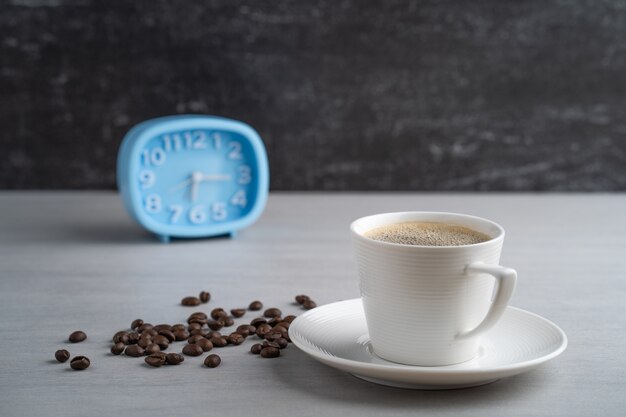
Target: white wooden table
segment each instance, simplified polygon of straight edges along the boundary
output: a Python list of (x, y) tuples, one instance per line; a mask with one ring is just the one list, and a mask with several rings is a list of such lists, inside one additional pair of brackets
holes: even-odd
[[(626, 195), (608, 195), (308, 193), (272, 194), (262, 219), (233, 239), (195, 240), (162, 244), (131, 222), (116, 194), (109, 192), (1, 192), (0, 203), (0, 416), (180, 416), (184, 415), (309, 416), (451, 415), (460, 416), (625, 416), (626, 407)], [(242, 307), (257, 298), (290, 314), (302, 312), (290, 302), (297, 293), (307, 293), (320, 304), (359, 296), (348, 231), (350, 221), (365, 214), (403, 210), (442, 210), (473, 214), (493, 219), (508, 229), (501, 263), (518, 269), (519, 283), (512, 304), (537, 313), (558, 323), (569, 336), (570, 346), (562, 356), (532, 372), (478, 388), (436, 392), (400, 390), (370, 384), (316, 362), (291, 345), (281, 358), (271, 360), (248, 354), (251, 339), (241, 346), (218, 350), (224, 362), (216, 370), (202, 367), (202, 358), (187, 358), (180, 367), (147, 368), (140, 359), (109, 354), (110, 336), (138, 316), (154, 324), (182, 322), (194, 310), (179, 305), (180, 298), (209, 289), (214, 299), (200, 309)], [(92, 366), (81, 373), (53, 361), (54, 350), (62, 348), (91, 357)], [(87, 331), (88, 341), (73, 346), (64, 341), (77, 328)]]

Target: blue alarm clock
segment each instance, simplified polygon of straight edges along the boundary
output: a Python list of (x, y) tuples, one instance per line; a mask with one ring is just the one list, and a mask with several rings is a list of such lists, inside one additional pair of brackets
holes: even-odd
[(142, 226), (159, 236), (165, 243), (172, 237), (195, 238), (231, 234), (253, 223), (261, 215), (267, 199), (269, 184), (269, 172), (266, 152), (263, 142), (255, 130), (241, 122), (224, 118), (209, 116), (179, 115), (148, 120), (133, 127), (124, 138), (118, 154), (117, 167), (117, 183), (125, 206), (133, 218)]

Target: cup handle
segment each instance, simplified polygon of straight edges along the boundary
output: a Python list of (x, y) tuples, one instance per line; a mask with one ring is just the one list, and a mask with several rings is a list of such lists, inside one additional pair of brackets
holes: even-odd
[(488, 312), (482, 322), (473, 329), (456, 334), (455, 339), (460, 340), (468, 339), (483, 333), (492, 328), (499, 320), (505, 311), (514, 290), (517, 278), (517, 273), (514, 269), (508, 268), (498, 265), (491, 265), (480, 262), (475, 262), (467, 265), (465, 272), (466, 274), (477, 273), (486, 273), (495, 277), (497, 287), (496, 292)]

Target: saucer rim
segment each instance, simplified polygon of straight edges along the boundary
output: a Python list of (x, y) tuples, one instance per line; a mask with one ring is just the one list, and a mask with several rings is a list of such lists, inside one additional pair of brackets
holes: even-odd
[(362, 302), (360, 297), (327, 304), (313, 309), (296, 318), (291, 324), (289, 330), (289, 335), (293, 343), (300, 349), (309, 355), (324, 362), (329, 362), (344, 367), (386, 371), (392, 370), (403, 374), (422, 373), (430, 373), (440, 375), (465, 375), (469, 373), (476, 374), (490, 374), (494, 372), (508, 372), (535, 367), (552, 359), (563, 353), (568, 345), (568, 338), (564, 331), (552, 321), (537, 314), (517, 307), (507, 306), (507, 309), (515, 310), (546, 323), (554, 329), (561, 336), (561, 344), (553, 351), (540, 357), (520, 362), (515, 362), (505, 365), (492, 366), (467, 369), (449, 369), (450, 366), (455, 366), (460, 364), (437, 366), (420, 366), (396, 363), (376, 356), (386, 363), (372, 363), (343, 358), (323, 353), (319, 350), (310, 348), (296, 334), (298, 321), (304, 321), (306, 317), (319, 314), (319, 310), (340, 304)]

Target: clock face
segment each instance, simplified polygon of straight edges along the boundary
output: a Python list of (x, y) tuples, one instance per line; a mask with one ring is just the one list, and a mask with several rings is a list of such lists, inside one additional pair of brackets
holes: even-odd
[(131, 180), (140, 194), (142, 217), (146, 216), (158, 224), (192, 229), (204, 226), (231, 222), (246, 216), (254, 206), (259, 192), (257, 159), (253, 146), (245, 136), (237, 132), (223, 129), (201, 129), (194, 129), (169, 131), (156, 135), (145, 142), (135, 155), (139, 160), (134, 172), (130, 172)]

